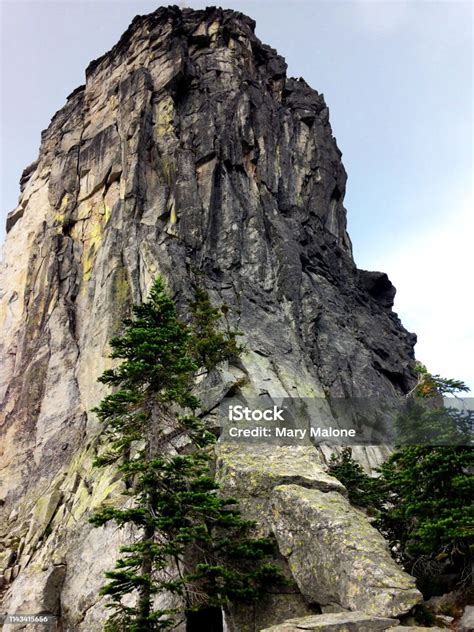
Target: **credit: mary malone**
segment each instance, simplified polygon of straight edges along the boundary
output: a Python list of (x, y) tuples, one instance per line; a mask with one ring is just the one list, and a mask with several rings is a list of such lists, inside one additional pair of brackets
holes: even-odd
[(324, 428), (302, 428), (272, 427), (259, 425), (253, 428), (241, 428), (236, 426), (232, 426), (227, 429), (228, 434), (230, 438), (269, 438), (273, 437), (279, 439), (300, 439), (302, 442), (307, 436), (318, 439), (323, 438), (327, 439), (336, 438), (339, 440), (342, 438), (356, 438), (356, 429)]

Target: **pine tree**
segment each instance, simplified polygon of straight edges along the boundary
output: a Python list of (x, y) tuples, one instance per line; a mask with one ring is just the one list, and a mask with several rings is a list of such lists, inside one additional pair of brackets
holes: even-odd
[(347, 487), (350, 501), (377, 514), (376, 526), (389, 541), (395, 557), (406, 569), (417, 577), (418, 586), (427, 597), (461, 585), (468, 585), (472, 578), (472, 554), (474, 547), (474, 509), (472, 503), (474, 492), (474, 456), (472, 448), (472, 411), (460, 411), (443, 405), (442, 395), (469, 391), (463, 382), (432, 375), (423, 367), (419, 365), (419, 381), (407, 400), (407, 404), (396, 420), (397, 432), (400, 444), (395, 451), (379, 469), (377, 479), (367, 476), (346, 447), (340, 455), (333, 455), (329, 470)]
[(373, 511), (380, 509), (381, 498), (377, 480), (367, 475), (361, 466), (352, 456), (352, 451), (350, 447), (344, 447), (340, 454), (332, 453), (329, 465), (329, 473), (334, 476), (343, 483), (347, 490), (349, 499), (352, 504), (369, 509)]
[[(190, 308), (192, 316), (192, 351), (199, 364), (208, 371), (223, 361), (236, 359), (242, 351), (242, 347), (238, 345), (237, 340), (239, 333), (231, 328), (227, 317), (228, 311), (228, 305), (222, 305), (220, 310), (212, 306), (207, 293), (196, 284), (195, 289), (195, 300), (190, 303)], [(215, 325), (224, 317), (226, 327), (224, 332), (220, 331)]]
[(472, 502), (474, 491), (472, 436), (472, 411), (461, 411), (442, 405), (441, 395), (469, 391), (463, 382), (430, 375), (423, 366), (420, 381), (414, 396), (397, 419), (398, 433), (401, 445), (381, 467), (378, 483), (386, 507), (379, 517), (378, 526), (389, 539), (405, 567), (418, 577), (419, 587), (429, 596), (468, 582), (472, 571), (472, 552), (474, 545), (474, 513)]
[[(191, 308), (194, 323), (187, 325), (178, 318), (175, 307), (161, 279), (157, 279), (146, 302), (133, 308), (133, 317), (125, 321), (125, 333), (111, 340), (112, 357), (123, 361), (115, 368), (107, 371), (100, 378), (101, 382), (115, 388), (114, 392), (106, 396), (96, 410), (108, 444), (96, 461), (98, 466), (116, 462), (119, 471), (130, 487), (131, 502), (124, 508), (107, 508), (93, 516), (91, 522), (97, 526), (113, 521), (121, 527), (130, 526), (136, 530), (136, 540), (123, 548), (115, 569), (105, 573), (110, 582), (100, 591), (111, 598), (110, 606), (113, 612), (104, 629), (112, 631), (145, 632), (173, 628), (186, 610), (224, 606), (235, 600), (254, 600), (260, 593), (266, 583), (279, 580), (279, 571), (265, 560), (273, 549), (272, 541), (248, 537), (254, 523), (241, 519), (236, 500), (223, 497), (210, 472), (211, 448), (214, 436), (206, 430), (196, 413), (199, 403), (192, 391), (195, 375), (200, 368), (209, 371), (221, 361), (237, 355), (236, 333), (228, 329), (223, 333), (218, 331), (219, 312), (213, 308), (206, 293), (199, 288)], [(180, 598), (184, 608), (154, 608), (155, 597), (164, 592)], [(169, 439), (180, 435), (189, 439), (190, 453), (180, 454), (170, 448)], [(162, 427), (171, 423), (175, 426), (166, 434)]]

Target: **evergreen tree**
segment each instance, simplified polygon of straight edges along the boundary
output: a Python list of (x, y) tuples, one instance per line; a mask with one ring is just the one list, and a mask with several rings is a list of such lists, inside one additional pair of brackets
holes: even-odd
[(409, 394), (410, 396), (413, 392), (417, 397), (426, 398), (447, 395), (454, 395), (461, 392), (467, 392), (470, 390), (464, 382), (455, 379), (442, 377), (439, 375), (434, 375), (428, 372), (427, 368), (421, 363), (417, 361), (415, 368), (418, 378), (416, 385)]
[[(241, 519), (236, 500), (222, 497), (210, 471), (211, 445), (215, 439), (205, 428), (196, 413), (199, 403), (192, 391), (195, 376), (199, 368), (209, 371), (221, 361), (238, 355), (236, 335), (228, 326), (224, 333), (218, 331), (219, 312), (211, 306), (207, 293), (199, 289), (192, 305), (193, 323), (189, 326), (178, 318), (175, 307), (161, 279), (157, 279), (146, 302), (133, 308), (133, 317), (125, 321), (125, 333), (111, 340), (112, 356), (123, 361), (115, 368), (104, 372), (99, 381), (115, 388), (114, 392), (106, 396), (96, 410), (108, 444), (96, 461), (98, 466), (116, 462), (119, 471), (130, 487), (131, 502), (121, 509), (107, 507), (90, 520), (98, 527), (114, 520), (120, 527), (132, 526), (137, 539), (121, 549), (122, 555), (114, 569), (105, 574), (110, 580), (101, 593), (110, 596), (113, 613), (104, 628), (110, 631), (144, 632), (173, 628), (185, 610), (226, 606), (231, 600), (255, 600), (267, 582), (279, 580), (279, 571), (265, 560), (274, 548), (270, 540), (250, 538), (248, 534), (254, 523)], [(179, 597), (184, 607), (154, 608), (155, 597), (163, 592)], [(169, 439), (180, 435), (189, 438), (191, 453), (180, 454), (170, 448)], [(175, 427), (169, 430), (170, 421)]]
[(361, 466), (352, 456), (352, 451), (350, 447), (344, 447), (340, 454), (332, 453), (329, 465), (329, 473), (336, 477), (346, 487), (349, 499), (352, 504), (369, 509), (373, 511), (380, 509), (381, 497), (378, 487), (378, 481), (366, 474)]
[[(190, 308), (192, 316), (192, 338), (191, 345), (193, 356), (201, 367), (208, 371), (223, 361), (236, 360), (242, 351), (242, 347), (238, 345), (237, 340), (239, 333), (231, 328), (227, 317), (228, 309), (227, 305), (222, 305), (220, 310), (212, 306), (207, 293), (200, 286), (195, 286), (195, 300), (190, 303)], [(220, 331), (216, 326), (223, 317), (225, 322), (225, 332)]]
[(468, 584), (472, 576), (472, 553), (474, 545), (474, 512), (472, 502), (474, 491), (472, 436), (472, 411), (461, 411), (443, 406), (441, 395), (468, 391), (463, 382), (430, 375), (424, 367), (419, 367), (420, 377), (396, 423), (401, 444), (381, 467), (377, 478), (368, 477), (352, 456), (349, 448), (344, 449), (341, 455), (332, 455), (330, 471), (347, 487), (350, 501), (376, 512), (378, 516), (376, 525), (390, 543), (396, 559), (402, 563), (406, 569), (417, 577), (419, 587), (426, 596), (443, 592), (456, 586)]
[(440, 395), (469, 391), (463, 382), (430, 375), (426, 370), (422, 370), (423, 379), (413, 398), (397, 419), (398, 431), (401, 445), (381, 467), (378, 483), (386, 507), (379, 517), (379, 527), (388, 537), (405, 567), (419, 578), (419, 586), (427, 595), (444, 591), (468, 580), (471, 571), (474, 542), (474, 512), (472, 502), (474, 491), (472, 436), (472, 411), (460, 411), (443, 405)]

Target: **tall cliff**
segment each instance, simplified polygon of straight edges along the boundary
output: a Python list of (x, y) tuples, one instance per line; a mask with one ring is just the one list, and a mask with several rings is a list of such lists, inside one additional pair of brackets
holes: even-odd
[[(103, 502), (119, 502), (122, 490), (112, 471), (97, 472), (91, 467), (99, 425), (90, 410), (105, 393), (96, 378), (110, 365), (108, 341), (118, 330), (132, 303), (141, 302), (158, 273), (164, 276), (183, 314), (191, 293), (191, 279), (198, 270), (214, 302), (225, 302), (245, 341), (246, 351), (239, 366), (230, 366), (205, 389), (212, 407), (237, 387), (246, 398), (266, 393), (271, 397), (380, 396), (406, 393), (413, 381), (415, 337), (404, 329), (392, 308), (395, 291), (385, 274), (358, 270), (353, 260), (343, 204), (346, 176), (323, 97), (301, 80), (287, 78), (285, 60), (255, 37), (253, 20), (239, 13), (212, 8), (200, 11), (170, 7), (135, 19), (114, 48), (88, 66), (85, 85), (74, 91), (43, 133), (38, 160), (22, 173), (19, 206), (9, 214), (1, 277), (1, 346), (2, 446), (0, 454), (3, 594), (8, 611), (60, 613), (64, 630), (99, 630), (104, 607), (97, 595), (103, 570), (110, 567), (121, 534), (112, 529), (90, 529), (86, 516)], [(324, 473), (324, 456), (308, 447), (290, 455), (269, 450), (267, 462), (278, 465), (272, 484), (278, 492), (272, 501), (288, 524), (272, 524), (269, 504), (260, 513), (261, 523), (280, 535), (281, 551), (292, 537), (291, 514), (284, 511), (295, 502), (294, 516), (308, 500), (304, 494), (332, 494), (347, 505), (339, 484)], [(222, 454), (218, 466), (223, 482), (246, 496), (249, 513), (257, 497), (270, 502), (270, 486), (248, 492), (249, 459)], [(361, 609), (335, 589), (310, 594), (312, 578), (298, 578), (297, 561), (289, 562), (301, 594), (285, 614), (302, 614), (312, 605), (336, 602), (349, 609)], [(379, 449), (360, 451), (367, 463), (379, 459)], [(406, 604), (397, 609), (374, 613), (393, 616), (410, 607)], [(263, 617), (263, 623), (278, 623), (282, 616), (274, 607), (274, 620)], [(299, 518), (311, 530), (312, 517), (305, 511)], [(399, 589), (411, 594), (413, 585), (409, 582)]]

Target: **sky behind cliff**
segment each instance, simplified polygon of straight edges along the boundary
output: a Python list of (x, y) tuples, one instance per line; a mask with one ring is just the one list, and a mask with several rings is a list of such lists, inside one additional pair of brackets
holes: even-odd
[[(333, 132), (338, 141), (349, 178), (345, 203), (356, 262), (360, 268), (387, 271), (398, 290), (395, 307), (407, 329), (418, 333), (417, 357), (435, 372), (465, 380), (474, 390), (474, 371), (471, 360), (474, 344), (472, 276), (472, 239), (474, 231), (472, 177), (473, 122), (472, 59), (472, 3), (453, 1), (321, 1), (233, 0), (225, 4), (252, 16), (257, 22), (257, 35), (287, 59), (289, 76), (302, 76), (311, 86), (324, 93), (330, 109)], [(2, 58), (1, 107), (1, 241), (4, 234), (4, 217), (15, 207), (19, 191), (18, 181), (23, 168), (37, 157), (41, 130), (64, 103), (67, 95), (83, 81), (86, 64), (113, 46), (136, 13), (147, 13), (158, 7), (159, 2), (121, 0), (92, 2), (1, 1)], [(180, 4), (202, 9), (207, 3), (190, 1)]]

